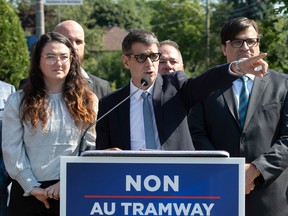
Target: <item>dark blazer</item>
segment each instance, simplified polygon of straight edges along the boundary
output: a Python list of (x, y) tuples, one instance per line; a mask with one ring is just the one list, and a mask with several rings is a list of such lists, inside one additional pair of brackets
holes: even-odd
[(89, 85), (91, 90), (97, 95), (98, 99), (99, 99), (111, 92), (111, 88), (109, 82), (105, 80), (90, 74), (88, 74), (89, 78), (87, 81), (88, 81), (88, 85)]
[[(99, 99), (111, 92), (111, 90), (109, 82), (103, 79), (97, 77), (93, 75), (87, 73), (89, 77), (89, 79), (87, 79), (88, 84), (91, 90), (95, 93), (98, 98)], [(28, 78), (24, 78), (26, 79), (22, 79), (19, 84), (19, 89), (22, 89), (25, 83), (27, 82)]]
[[(219, 73), (215, 73), (216, 67), (196, 78), (187, 79), (185, 73), (181, 71), (167, 74), (162, 76), (158, 75), (155, 82), (154, 91), (152, 96), (153, 100), (154, 112), (160, 141), (162, 149), (167, 150), (194, 150), (190, 134), (188, 129), (187, 116), (191, 106), (207, 97), (212, 92), (222, 86), (235, 80), (235, 77), (228, 73), (228, 65), (217, 66)], [(130, 135), (130, 101), (128, 100), (96, 124), (97, 132), (96, 149), (102, 149), (117, 147), (126, 150), (131, 150)], [(99, 103), (99, 107), (98, 118), (107, 112), (120, 102), (130, 94), (130, 85), (114, 92), (107, 96), (102, 98)]]
[(256, 188), (248, 195), (246, 195), (246, 216), (287, 216), (288, 214), (288, 142), (288, 122), (287, 75), (269, 70), (267, 75), (262, 79), (255, 77), (244, 127), (242, 132), (239, 126), (237, 109), (235, 103), (234, 95), (231, 83), (217, 91), (201, 104), (193, 107), (188, 120), (191, 133), (195, 148), (199, 150), (225, 150), (229, 152), (231, 157), (246, 157), (246, 163), (254, 163), (261, 173), (261, 177), (256, 179)]

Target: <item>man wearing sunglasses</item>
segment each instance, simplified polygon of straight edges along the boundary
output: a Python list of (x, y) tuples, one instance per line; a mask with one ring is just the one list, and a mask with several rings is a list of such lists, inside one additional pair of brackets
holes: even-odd
[[(236, 64), (230, 64), (234, 72), (229, 72), (229, 64), (217, 67), (217, 69), (212, 69), (195, 79), (188, 79), (183, 71), (169, 73), (164, 76), (158, 74), (159, 59), (161, 55), (159, 51), (159, 42), (155, 35), (151, 32), (143, 30), (134, 30), (125, 37), (122, 43), (122, 49), (123, 53), (122, 58), (124, 66), (130, 71), (131, 79), (130, 83), (126, 86), (101, 99), (99, 105), (98, 119), (103, 116), (120, 103), (123, 103), (98, 122), (96, 128), (97, 132), (96, 149), (104, 149), (115, 148), (126, 150), (153, 149), (164, 150), (194, 150), (192, 140), (189, 132), (187, 120), (187, 114), (192, 105), (205, 99), (210, 93), (224, 85), (230, 83), (238, 77), (241, 72), (236, 71)], [(267, 55), (263, 54), (246, 60), (237, 65), (249, 72), (262, 76), (267, 72), (267, 63), (261, 59)], [(261, 71), (255, 71), (254, 67), (260, 65), (264, 67)], [(143, 80), (144, 79), (148, 80), (147, 85), (143, 86)], [(128, 96), (129, 100), (124, 101)]]
[[(246, 203), (245, 216), (281, 216), (288, 215), (288, 171), (287, 167), (288, 163), (288, 99), (287, 88), (288, 84), (287, 75), (270, 70), (262, 79), (246, 73), (246, 81), (242, 81), (240, 78), (231, 83), (224, 86), (209, 97), (206, 101), (199, 105), (193, 107), (189, 119), (190, 132), (191, 132), (194, 145), (197, 150), (225, 150), (229, 152), (231, 157), (245, 157), (246, 161), (245, 170), (245, 181)], [(222, 51), (228, 62), (239, 61), (253, 56), (257, 56), (260, 52), (259, 44), (260, 33), (257, 24), (252, 20), (243, 17), (239, 17), (231, 20), (223, 26), (221, 33), (222, 46)]]

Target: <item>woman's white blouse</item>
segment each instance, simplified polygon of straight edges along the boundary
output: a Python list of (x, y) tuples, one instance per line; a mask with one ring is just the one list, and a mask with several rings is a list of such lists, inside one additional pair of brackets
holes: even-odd
[[(48, 108), (49, 117), (45, 132), (42, 132), (41, 127), (41, 122), (37, 125), (37, 130), (32, 131), (29, 123), (21, 124), (20, 119), (21, 114), (20, 105), (22, 91), (18, 91), (12, 94), (11, 94), (7, 101), (4, 112), (3, 121), (3, 136), (2, 145), (4, 162), (8, 173), (13, 179), (17, 180), (24, 190), (25, 192), (25, 196), (29, 195), (33, 188), (39, 186), (41, 181), (58, 180), (60, 177), (60, 156), (70, 156), (77, 155), (78, 151), (78, 147), (82, 132), (80, 129), (76, 127), (67, 109), (61, 93), (55, 94), (50, 94), (48, 100)], [(87, 142), (91, 145), (95, 145), (96, 132), (91, 132), (86, 137)]]

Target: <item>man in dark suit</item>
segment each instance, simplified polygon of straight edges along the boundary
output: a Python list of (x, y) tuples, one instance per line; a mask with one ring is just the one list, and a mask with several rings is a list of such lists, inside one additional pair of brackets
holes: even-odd
[[(192, 108), (189, 118), (189, 125), (194, 145), (197, 150), (225, 150), (229, 152), (231, 157), (245, 157), (246, 161), (245, 170), (246, 216), (288, 216), (288, 171), (287, 167), (288, 163), (288, 98), (287, 89), (288, 79), (286, 75), (268, 69), (268, 73), (261, 79), (252, 75), (246, 75), (249, 77), (248, 82), (249, 101), (245, 120), (242, 127), (240, 120), (243, 112), (238, 110), (239, 104), (242, 104), (241, 90), (244, 85), (240, 79), (223, 87), (214, 93), (204, 102)], [(244, 58), (258, 55), (260, 53), (259, 42), (260, 33), (257, 24), (252, 20), (243, 17), (239, 17), (231, 20), (223, 26), (221, 33), (221, 45), (223, 53), (226, 57), (228, 62), (238, 61)], [(216, 70), (215, 73), (220, 72)]]
[[(188, 128), (187, 117), (187, 113), (192, 105), (202, 100), (212, 92), (225, 84), (230, 83), (238, 77), (239, 72), (235, 70), (235, 65), (231, 64), (232, 70), (238, 73), (228, 72), (229, 64), (224, 65), (211, 70), (195, 79), (188, 79), (183, 71), (166, 74), (162, 76), (158, 75), (158, 68), (160, 55), (159, 48), (159, 43), (155, 35), (151, 32), (143, 30), (134, 30), (125, 37), (122, 43), (122, 49), (123, 53), (122, 58), (124, 66), (130, 71), (131, 79), (129, 85), (101, 99), (99, 103), (98, 119), (140, 87), (143, 77), (149, 77), (151, 81), (128, 100), (123, 103), (119, 107), (99, 121), (96, 127), (97, 132), (96, 149), (118, 148), (128, 150), (137, 150), (147, 148), (148, 140), (144, 122), (148, 114), (143, 114), (144, 107), (143, 106), (145, 100), (142, 97), (142, 92), (149, 92), (148, 100), (152, 109), (152, 121), (153, 141), (156, 149), (171, 150), (192, 150), (194, 149)], [(245, 68), (251, 72), (260, 76), (266, 73), (267, 65), (262, 59), (266, 54), (241, 62), (241, 67)], [(263, 66), (261, 73), (254, 71), (253, 63), (255, 67), (260, 64)], [(219, 69), (219, 73), (214, 72)]]

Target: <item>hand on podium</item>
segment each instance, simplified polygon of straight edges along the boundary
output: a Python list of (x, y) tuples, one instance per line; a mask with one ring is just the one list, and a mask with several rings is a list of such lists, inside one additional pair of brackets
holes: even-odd
[(122, 149), (115, 147), (111, 148), (103, 149), (105, 150), (110, 150), (121, 151)]
[(254, 190), (255, 186), (254, 180), (261, 174), (253, 164), (245, 164), (245, 194), (249, 194)]

